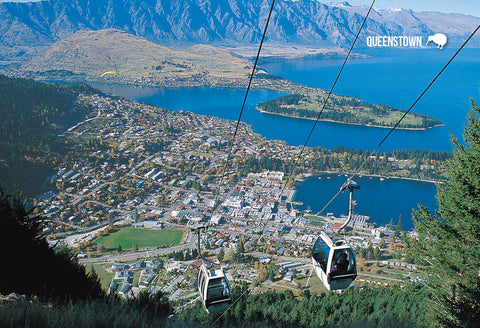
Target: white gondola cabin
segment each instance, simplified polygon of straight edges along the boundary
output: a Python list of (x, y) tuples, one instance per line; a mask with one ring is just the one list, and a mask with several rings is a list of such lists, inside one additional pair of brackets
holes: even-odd
[(202, 264), (199, 271), (198, 278), (198, 290), (204, 306), (206, 310), (209, 314), (222, 312), (228, 309), (231, 301), (231, 290), (229, 282), (225, 274), (222, 269), (213, 270), (208, 268), (205, 264)]
[(312, 255), (312, 261), (316, 274), (328, 290), (334, 290), (345, 289), (349, 287), (351, 283), (355, 280), (357, 275), (356, 264), (354, 253), (350, 246), (343, 240), (339, 240), (334, 242), (322, 231), (319, 237), (318, 237), (313, 246)]

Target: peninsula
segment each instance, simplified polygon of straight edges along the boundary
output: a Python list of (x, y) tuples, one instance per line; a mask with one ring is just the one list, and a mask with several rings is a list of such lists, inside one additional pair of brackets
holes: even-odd
[[(81, 31), (66, 39), (52, 45), (41, 54), (18, 67), (4, 70), (5, 75), (50, 81), (93, 82), (130, 85), (178, 87), (247, 88), (251, 71), (251, 63), (250, 59), (233, 54), (227, 49), (204, 45), (198, 45), (182, 50), (173, 49), (155, 44), (144, 39), (113, 28), (96, 31)], [(271, 74), (260, 68), (255, 73), (251, 88), (268, 89), (291, 94), (258, 105), (257, 109), (263, 112), (315, 120), (326, 96), (326, 90), (306, 86)], [(382, 127), (392, 127), (405, 112), (383, 105), (371, 105), (353, 97), (332, 95), (327, 106), (322, 114), (321, 119), (342, 123)], [(425, 129), (442, 125), (440, 121), (422, 114), (409, 114), (398, 128), (409, 129)], [(273, 57), (279, 53), (271, 50)], [(307, 53), (313, 53), (311, 48)], [(317, 49), (317, 55), (322, 53)], [(299, 55), (298, 49), (294, 54)]]
[[(325, 100), (328, 95), (324, 92), (314, 92), (316, 93), (303, 94), (295, 93), (257, 104), (257, 110), (267, 113), (291, 117), (316, 120), (321, 110), (322, 112), (319, 121), (330, 121), (345, 124), (350, 124), (386, 128), (393, 127), (396, 123), (405, 113), (405, 111), (381, 104), (370, 104), (355, 97), (341, 96), (332, 94), (329, 99), (323, 110)], [(435, 118), (424, 114), (410, 112), (409, 114), (405, 116), (397, 128), (401, 129), (422, 130), (442, 126), (442, 122)]]

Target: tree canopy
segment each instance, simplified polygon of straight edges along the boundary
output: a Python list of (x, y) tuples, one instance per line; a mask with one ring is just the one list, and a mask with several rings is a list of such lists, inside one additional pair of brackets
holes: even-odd
[(467, 116), (468, 124), (464, 127), (463, 142), (459, 142), (456, 138), (452, 136), (453, 150), (453, 158), (446, 163), (449, 178), (443, 185), (439, 185), (437, 194), (438, 210), (432, 213), (422, 206), (414, 213), (415, 228), (418, 234), (418, 240), (411, 243), (412, 251), (429, 265), (430, 277), (428, 283), (432, 288), (432, 297), (430, 301), (430, 317), (437, 326), (452, 327), (470, 327), (477, 326), (480, 321), (480, 171), (480, 108), (472, 102), (472, 110)]
[(60, 246), (55, 250), (49, 246), (45, 238), (42, 234), (42, 218), (38, 216), (31, 216), (18, 196), (13, 196), (6, 193), (0, 188), (0, 250), (4, 270), (0, 270), (0, 293), (7, 294), (14, 292), (19, 294), (34, 295), (46, 300), (50, 299), (67, 301), (72, 300), (82, 300), (90, 298), (98, 298), (104, 296), (98, 277), (94, 274), (87, 274), (84, 266), (79, 263), (74, 253), (67, 246)]

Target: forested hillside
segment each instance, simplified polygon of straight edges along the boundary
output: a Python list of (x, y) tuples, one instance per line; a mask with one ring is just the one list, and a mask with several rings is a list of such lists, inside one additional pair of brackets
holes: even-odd
[(76, 101), (79, 93), (90, 93), (94, 90), (85, 84), (79, 84), (72, 86), (36, 82), (32, 80), (15, 79), (0, 75), (0, 141), (0, 182), (10, 188), (14, 183), (30, 195), (33, 186), (37, 185), (43, 181), (47, 172), (55, 166), (57, 159), (67, 153), (67, 145), (58, 139), (57, 135), (61, 133), (68, 127), (85, 118), (91, 109)]
[[(422, 302), (426, 294), (424, 289), (409, 285), (405, 290), (384, 288), (353, 289), (341, 294), (331, 293), (316, 295), (312, 295), (306, 289), (300, 299), (295, 297), (291, 291), (277, 292), (273, 291), (259, 294), (251, 294), (242, 298), (220, 317), (207, 314), (199, 302), (194, 307), (183, 311), (177, 317), (182, 320), (198, 322), (205, 326), (232, 327), (427, 327)], [(237, 287), (235, 300), (241, 293), (241, 289)]]

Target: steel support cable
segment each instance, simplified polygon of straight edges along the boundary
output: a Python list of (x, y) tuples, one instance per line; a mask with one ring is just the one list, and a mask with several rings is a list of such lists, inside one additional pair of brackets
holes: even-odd
[(398, 126), (405, 117), (424, 95), (446, 69), (449, 65), (465, 46), (476, 33), (480, 28), (479, 24), (474, 31), (470, 35), (458, 49), (454, 54), (436, 75), (422, 92), (410, 106), (408, 109), (380, 142), (372, 152), (368, 153), (368, 155), (362, 163), (347, 180), (341, 187), (337, 192), (328, 202), (322, 209), (319, 213), (322, 213), (339, 194), (343, 191), (345, 186), (356, 176), (358, 175), (360, 171), (372, 155), (374, 155), (386, 140)]
[(220, 188), (223, 183), (225, 175), (226, 170), (230, 161), (235, 141), (238, 131), (241, 119), (245, 108), (246, 102), (256, 69), (257, 65), (260, 55), (264, 40), (271, 17), (274, 8), (275, 0), (273, 0), (271, 5), (264, 29), (254, 64), (249, 80), (245, 95), (239, 115), (237, 121), (235, 130), (231, 140), (231, 144), (229, 152), (227, 158), (226, 162), (222, 170), (221, 179), (218, 191), (220, 191)]
[[(369, 9), (362, 23), (348, 52), (344, 62), (324, 102), (321, 110), (305, 142), (301, 151), (294, 162), (293, 166), (285, 183), (282, 188), (280, 192), (279, 196), (280, 198), (291, 176), (298, 161), (307, 145), (310, 138), (318, 122), (328, 100), (331, 95), (336, 84), (343, 70), (355, 44), (362, 29), (374, 5), (375, 0), (373, 0)], [(215, 325), (232, 306), (242, 297), (246, 294), (247, 296), (250, 292), (250, 289), (248, 287), (240, 296), (240, 297), (231, 304), (227, 310), (223, 312), (221, 316), (214, 321), (210, 326)], [(239, 123), (250, 85), (252, 79), (253, 71), (252, 74), (242, 108), (239, 119), (237, 122), (237, 128)], [(255, 65), (256, 65), (260, 51), (263, 41), (263, 36), (262, 38), (262, 44), (261, 42)], [(275, 0), (274, 0), (270, 11), (269, 18), (272, 11)], [(266, 222), (262, 230), (262, 231), (266, 228)], [(226, 164), (228, 164), (228, 160), (230, 157), (230, 152)], [(234, 138), (232, 138), (232, 150)], [(268, 19), (267, 23), (266, 27), (268, 26)], [(222, 183), (223, 181), (223, 174), (222, 176)], [(266, 28), (265, 29), (264, 36), (266, 31)], [(235, 133), (236, 136), (236, 130)]]
[[(219, 194), (224, 181), (226, 170), (228, 167), (232, 154), (233, 150), (241, 119), (245, 108), (246, 102), (256, 69), (266, 34), (271, 17), (274, 8), (275, 0), (273, 0), (271, 5), (262, 36), (256, 56), (256, 57), (249, 80), (245, 95), (236, 125), (233, 135), (231, 139), (231, 143), (230, 147), (225, 164), (222, 169), (220, 181), (217, 189), (217, 193)], [(213, 216), (217, 207), (217, 202), (214, 194), (214, 204), (211, 213), (211, 217)], [(208, 228), (210, 224), (208, 222), (206, 228)], [(198, 249), (199, 254), (202, 252)]]
[[(272, 2), (261, 39), (252, 71), (249, 80), (245, 95), (236, 125), (234, 133), (231, 139), (231, 143), (227, 159), (221, 173), (221, 177), (219, 185), (217, 191), (219, 193), (225, 177), (226, 170), (230, 161), (239, 127), (246, 103), (246, 102), (256, 69), (266, 34), (273, 10), (275, 4), (275, 0), (272, 0)], [(222, 313), (220, 317), (215, 320), (212, 324), (213, 325), (219, 320), (223, 317), (224, 313), (230, 309), (232, 305), (236, 304), (241, 297), (248, 291), (248, 287), (240, 296), (240, 297), (231, 304), (227, 310)], [(202, 259), (205, 258), (201, 255), (200, 242), (200, 232), (199, 230), (198, 241), (198, 251)], [(216, 208), (216, 201), (214, 197), (214, 205), (212, 211), (212, 217), (214, 213)], [(209, 225), (207, 223), (207, 228)]]
[[(295, 159), (285, 182), (280, 192), (280, 198), (282, 194), (291, 178), (299, 160), (303, 153), (316, 126), (333, 91), (341, 75), (349, 57), (363, 28), (370, 13), (374, 5), (376, 0), (373, 0), (361, 25), (349, 50), (340, 70), (339, 71), (334, 82), (331, 87), (327, 96), (324, 101), (321, 109), (314, 123), (299, 154)], [(340, 190), (335, 196), (324, 208), (321, 212), (325, 209), (342, 190)]]
[(329, 91), (327, 96), (324, 101), (321, 109), (313, 125), (299, 154), (295, 159), (285, 182), (281, 190), (280, 195), (282, 194), (287, 185), (290, 180), (299, 160), (303, 153), (308, 143), (325, 108), (327, 103), (330, 98), (337, 83), (340, 77), (353, 49), (371, 11), (372, 10), (376, 0), (373, 0), (366, 14), (350, 48), (340, 69)]

